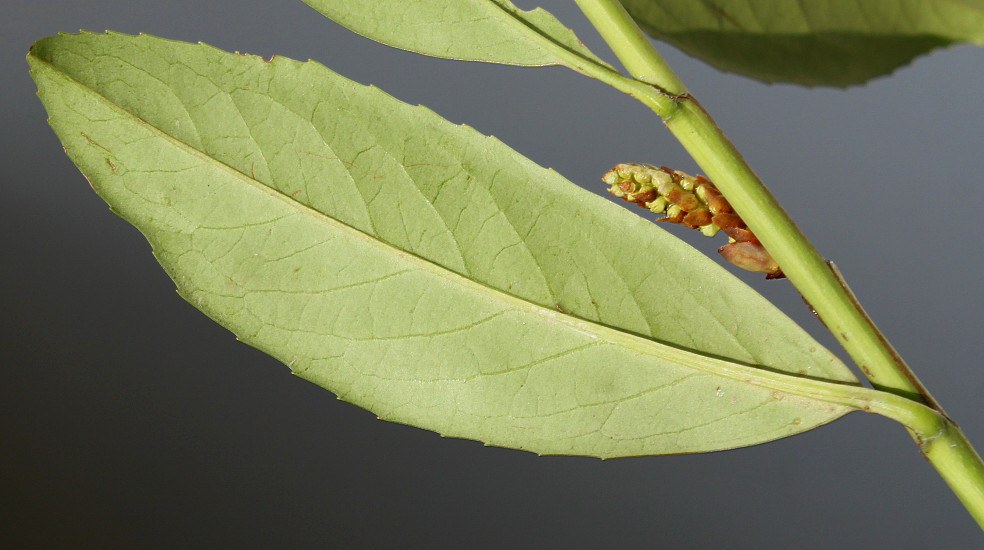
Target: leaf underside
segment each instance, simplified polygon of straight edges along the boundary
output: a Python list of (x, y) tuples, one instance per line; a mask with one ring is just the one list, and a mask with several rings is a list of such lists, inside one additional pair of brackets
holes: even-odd
[(595, 64), (609, 66), (585, 47), (570, 30), (549, 13), (541, 8), (526, 11), (518, 8), (509, 0), (459, 0), (451, 3), (446, 0), (376, 0), (364, 4), (345, 0), (303, 0), (311, 7), (353, 31), (373, 40), (398, 48), (438, 57), (528, 66), (565, 65), (565, 61), (557, 55), (556, 48), (561, 48)]
[(782, 0), (622, 0), (627, 10), (651, 36), (663, 40), (720, 69), (738, 73), (767, 82), (789, 82), (807, 85), (849, 86), (886, 74), (936, 48), (960, 42), (984, 43), (984, 4), (979, 0), (812, 0), (806, 3)]
[(767, 301), (697, 251), (643, 219), (530, 162), (495, 139), (445, 121), (426, 108), (403, 104), (377, 89), (349, 81), (318, 64), (275, 57), (272, 61), (144, 35), (82, 33), (42, 39), (27, 56), (52, 125), (70, 156), (113, 210), (142, 231), (184, 298), (245, 341), (289, 365), (293, 372), (384, 418), (455, 436), (541, 453), (608, 457), (705, 451), (749, 445), (804, 431), (840, 416), (849, 409), (761, 388), (719, 368), (725, 360), (791, 374), (856, 384), (849, 370)]

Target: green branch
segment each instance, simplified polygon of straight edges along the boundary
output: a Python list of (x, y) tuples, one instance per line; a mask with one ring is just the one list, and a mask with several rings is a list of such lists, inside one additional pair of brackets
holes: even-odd
[[(929, 433), (926, 427), (907, 426), (925, 456), (934, 466), (978, 522), (984, 529), (984, 463), (966, 439), (868, 317), (833, 265), (828, 263), (809, 242), (711, 118), (690, 94), (648, 40), (618, 0), (576, 0), (580, 7), (636, 81), (647, 88), (620, 82), (613, 83), (615, 87), (634, 96), (654, 110), (741, 216), (781, 267), (783, 271), (876, 389), (891, 393), (935, 409), (943, 423), (941, 433)], [(606, 75), (608, 81), (618, 80)]]

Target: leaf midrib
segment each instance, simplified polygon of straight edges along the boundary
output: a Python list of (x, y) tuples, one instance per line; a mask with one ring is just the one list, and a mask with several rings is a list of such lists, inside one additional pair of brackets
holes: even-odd
[[(538, 42), (542, 42), (541, 46), (559, 59), (563, 65), (566, 57), (573, 56), (582, 61), (612, 71), (616, 71), (612, 66), (600, 58), (594, 59), (579, 52), (552, 38), (505, 8), (502, 4), (494, 0), (485, 0), (484, 5), (488, 6), (495, 13), (503, 14), (509, 25), (516, 29), (522, 34)], [(514, 5), (515, 9), (523, 13), (532, 13), (543, 7), (539, 7), (529, 10), (524, 10)], [(579, 70), (575, 64), (570, 67)], [(563, 27), (563, 22), (558, 21)]]

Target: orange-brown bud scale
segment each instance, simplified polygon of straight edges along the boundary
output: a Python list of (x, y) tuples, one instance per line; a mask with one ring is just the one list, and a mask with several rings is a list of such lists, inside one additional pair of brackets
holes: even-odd
[(647, 164), (623, 163), (615, 166), (601, 178), (609, 187), (609, 192), (627, 201), (632, 202), (664, 216), (656, 221), (675, 223), (699, 230), (706, 235), (713, 236), (719, 229), (729, 237), (729, 243), (719, 248), (719, 253), (727, 260), (737, 266), (750, 271), (765, 273), (767, 280), (784, 277), (781, 269), (725, 198), (709, 179), (701, 175), (695, 177), (663, 166), (657, 167)]
[(713, 219), (709, 210), (705, 209), (700, 209), (689, 212), (684, 218), (681, 223), (693, 229), (713, 223)]

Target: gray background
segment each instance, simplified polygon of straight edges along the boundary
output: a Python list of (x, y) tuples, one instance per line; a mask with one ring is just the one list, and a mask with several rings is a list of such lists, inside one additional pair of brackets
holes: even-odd
[[(650, 113), (627, 97), (563, 68), (527, 69), (433, 59), (380, 46), (335, 25), (298, 1), (15, 0), (4, 9), (2, 107), (3, 196), (0, 205), (4, 367), (0, 395), (0, 546), (7, 548), (161, 548), (233, 546), (239, 548), (863, 548), (968, 548), (980, 546), (982, 534), (901, 429), (883, 418), (857, 413), (812, 432), (761, 446), (701, 455), (612, 460), (536, 456), (377, 421), (371, 414), (335, 400), (330, 393), (289, 375), (287, 368), (243, 344), (178, 298), (138, 233), (111, 214), (62, 153), (36, 97), (23, 58), (31, 41), (58, 31), (114, 29), (209, 43), (224, 49), (318, 60), (350, 78), (379, 86), (406, 102), (426, 104), (450, 120), (470, 124), (584, 186), (600, 191), (599, 175), (617, 161), (655, 162), (694, 172), (694, 164)], [(765, 85), (719, 72), (664, 46), (665, 55), (824, 255), (837, 262), (876, 321), (973, 441), (984, 447), (982, 336), (981, 127), (984, 54), (966, 45), (936, 52), (886, 78), (846, 91)], [(788, 284), (740, 274), (825, 343), (834, 346)], [(594, 50), (611, 57), (570, 1), (543, 1)], [(711, 254), (722, 243), (677, 232)]]

